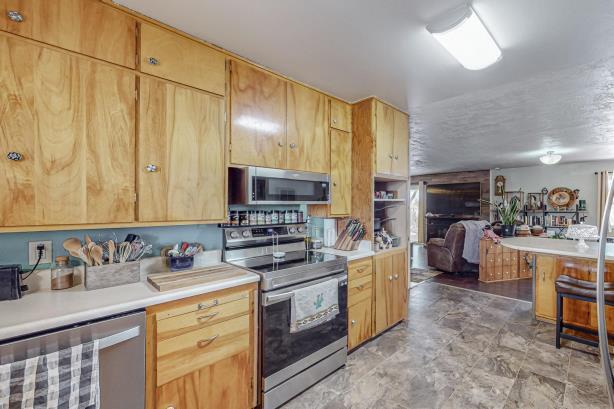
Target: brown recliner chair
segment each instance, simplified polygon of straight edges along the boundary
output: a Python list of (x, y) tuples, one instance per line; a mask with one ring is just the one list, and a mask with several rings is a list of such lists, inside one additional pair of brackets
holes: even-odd
[(465, 229), (463, 225), (459, 223), (455, 223), (451, 225), (446, 234), (445, 239), (437, 238), (430, 239), (427, 244), (427, 253), (428, 265), (443, 271), (452, 273), (465, 272), (474, 272), (479, 269), (479, 265), (468, 263), (462, 256), (465, 238)]

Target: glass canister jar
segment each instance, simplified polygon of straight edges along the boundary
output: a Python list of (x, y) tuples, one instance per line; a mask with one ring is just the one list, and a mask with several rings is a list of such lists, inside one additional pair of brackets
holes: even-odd
[(74, 286), (74, 269), (69, 263), (69, 256), (57, 256), (55, 260), (56, 261), (55, 266), (51, 270), (51, 290), (58, 290), (70, 288)]

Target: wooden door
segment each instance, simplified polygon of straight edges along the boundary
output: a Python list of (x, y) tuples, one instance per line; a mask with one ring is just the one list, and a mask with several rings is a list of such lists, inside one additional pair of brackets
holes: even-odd
[(392, 170), (392, 166), (394, 145), (394, 123), (395, 125), (394, 115), (395, 109), (376, 100), (375, 104), (376, 106), (376, 165), (377, 173), (386, 174), (390, 174)]
[(408, 273), (407, 252), (405, 251), (392, 254), (393, 290), (393, 296), (390, 300), (391, 321), (389, 325), (399, 322), (407, 317), (407, 306), (408, 294), (407, 279)]
[(535, 296), (535, 312), (538, 316), (554, 320), (556, 317), (556, 298), (555, 281), (558, 275), (556, 271), (556, 256), (537, 255), (536, 259)]
[(330, 99), (330, 127), (339, 130), (347, 132), (351, 132), (351, 105), (345, 103), (341, 101), (334, 99)]
[[(0, 88), (0, 156), (0, 226), (13, 226), (127, 222), (134, 221), (134, 158), (135, 78), (133, 73), (89, 60), (35, 45), (22, 40), (0, 35)], [(11, 152), (19, 153), (22, 159), (14, 162), (6, 157)]]
[(286, 164), (286, 82), (282, 79), (241, 62), (231, 61), (231, 135), (230, 160), (232, 164), (258, 166), (274, 168), (285, 168)]
[(287, 158), (286, 167), (290, 169), (313, 172), (330, 173), (330, 141), (328, 129), (328, 113), (327, 100), (325, 95), (297, 83), (288, 82), (287, 87)]
[(390, 310), (391, 304), (390, 300), (394, 297), (393, 274), (393, 257), (389, 254), (374, 257), (375, 261), (375, 290), (374, 292), (375, 314), (374, 318), (375, 322), (375, 334), (379, 333), (388, 328), (393, 321), (392, 311)]
[[(0, 28), (15, 34), (121, 65), (131, 68), (135, 68), (136, 44), (136, 20), (127, 14), (95, 0), (0, 0)], [(17, 12), (23, 17), (22, 21), (13, 21), (7, 16), (8, 11)]]
[(253, 371), (251, 364), (250, 351), (247, 349), (240, 353), (219, 361), (202, 369), (199, 374), (200, 390), (199, 409), (216, 409), (220, 408), (231, 409), (247, 409), (252, 407), (251, 402), (251, 391)]
[(225, 215), (224, 107), (224, 99), (156, 79), (142, 77), (140, 83), (140, 116), (138, 161), (139, 221), (222, 221)]
[(372, 319), (371, 315), (372, 305), (370, 297), (369, 299), (360, 302), (348, 308), (348, 320), (349, 324), (348, 331), (348, 348), (352, 349), (366, 341), (371, 337), (371, 323)]
[(330, 146), (331, 168), (330, 172), (331, 180), (331, 197), (330, 214), (336, 216), (350, 215), (351, 211), (351, 190), (352, 186), (351, 171), (352, 167), (351, 158), (352, 153), (351, 149), (351, 134), (341, 131), (335, 129), (331, 129), (331, 148)]
[(391, 167), (391, 173), (398, 176), (408, 177), (409, 168), (409, 130), (408, 128), (409, 124), (407, 115), (399, 111), (395, 110), (393, 116), (394, 122), (393, 150), (394, 154)]
[(140, 53), (140, 71), (221, 95), (225, 95), (225, 58), (224, 54), (205, 45), (174, 33), (166, 29), (143, 22), (141, 26)]

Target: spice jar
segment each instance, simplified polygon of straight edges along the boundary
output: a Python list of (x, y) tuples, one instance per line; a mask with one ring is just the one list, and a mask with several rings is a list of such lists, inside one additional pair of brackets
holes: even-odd
[(57, 256), (55, 260), (56, 264), (54, 268), (51, 269), (51, 290), (58, 290), (70, 288), (74, 286), (74, 269), (69, 263), (69, 256)]

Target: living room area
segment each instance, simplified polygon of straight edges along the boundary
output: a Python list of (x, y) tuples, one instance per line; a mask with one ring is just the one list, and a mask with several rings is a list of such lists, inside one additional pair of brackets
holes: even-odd
[[(589, 161), (547, 164), (554, 156), (547, 154), (533, 166), (499, 167), (483, 170), (412, 175), (410, 196), (411, 230), (411, 287), (427, 282), (433, 282), (525, 301), (533, 301), (535, 288), (533, 281), (532, 252), (507, 248), (499, 243), (499, 237), (537, 237), (543, 240), (572, 240), (576, 226), (599, 226), (612, 176), (610, 169), (614, 168), (614, 160)], [(614, 234), (614, 217), (610, 217), (610, 235)], [(513, 232), (506, 231), (511, 223)]]

